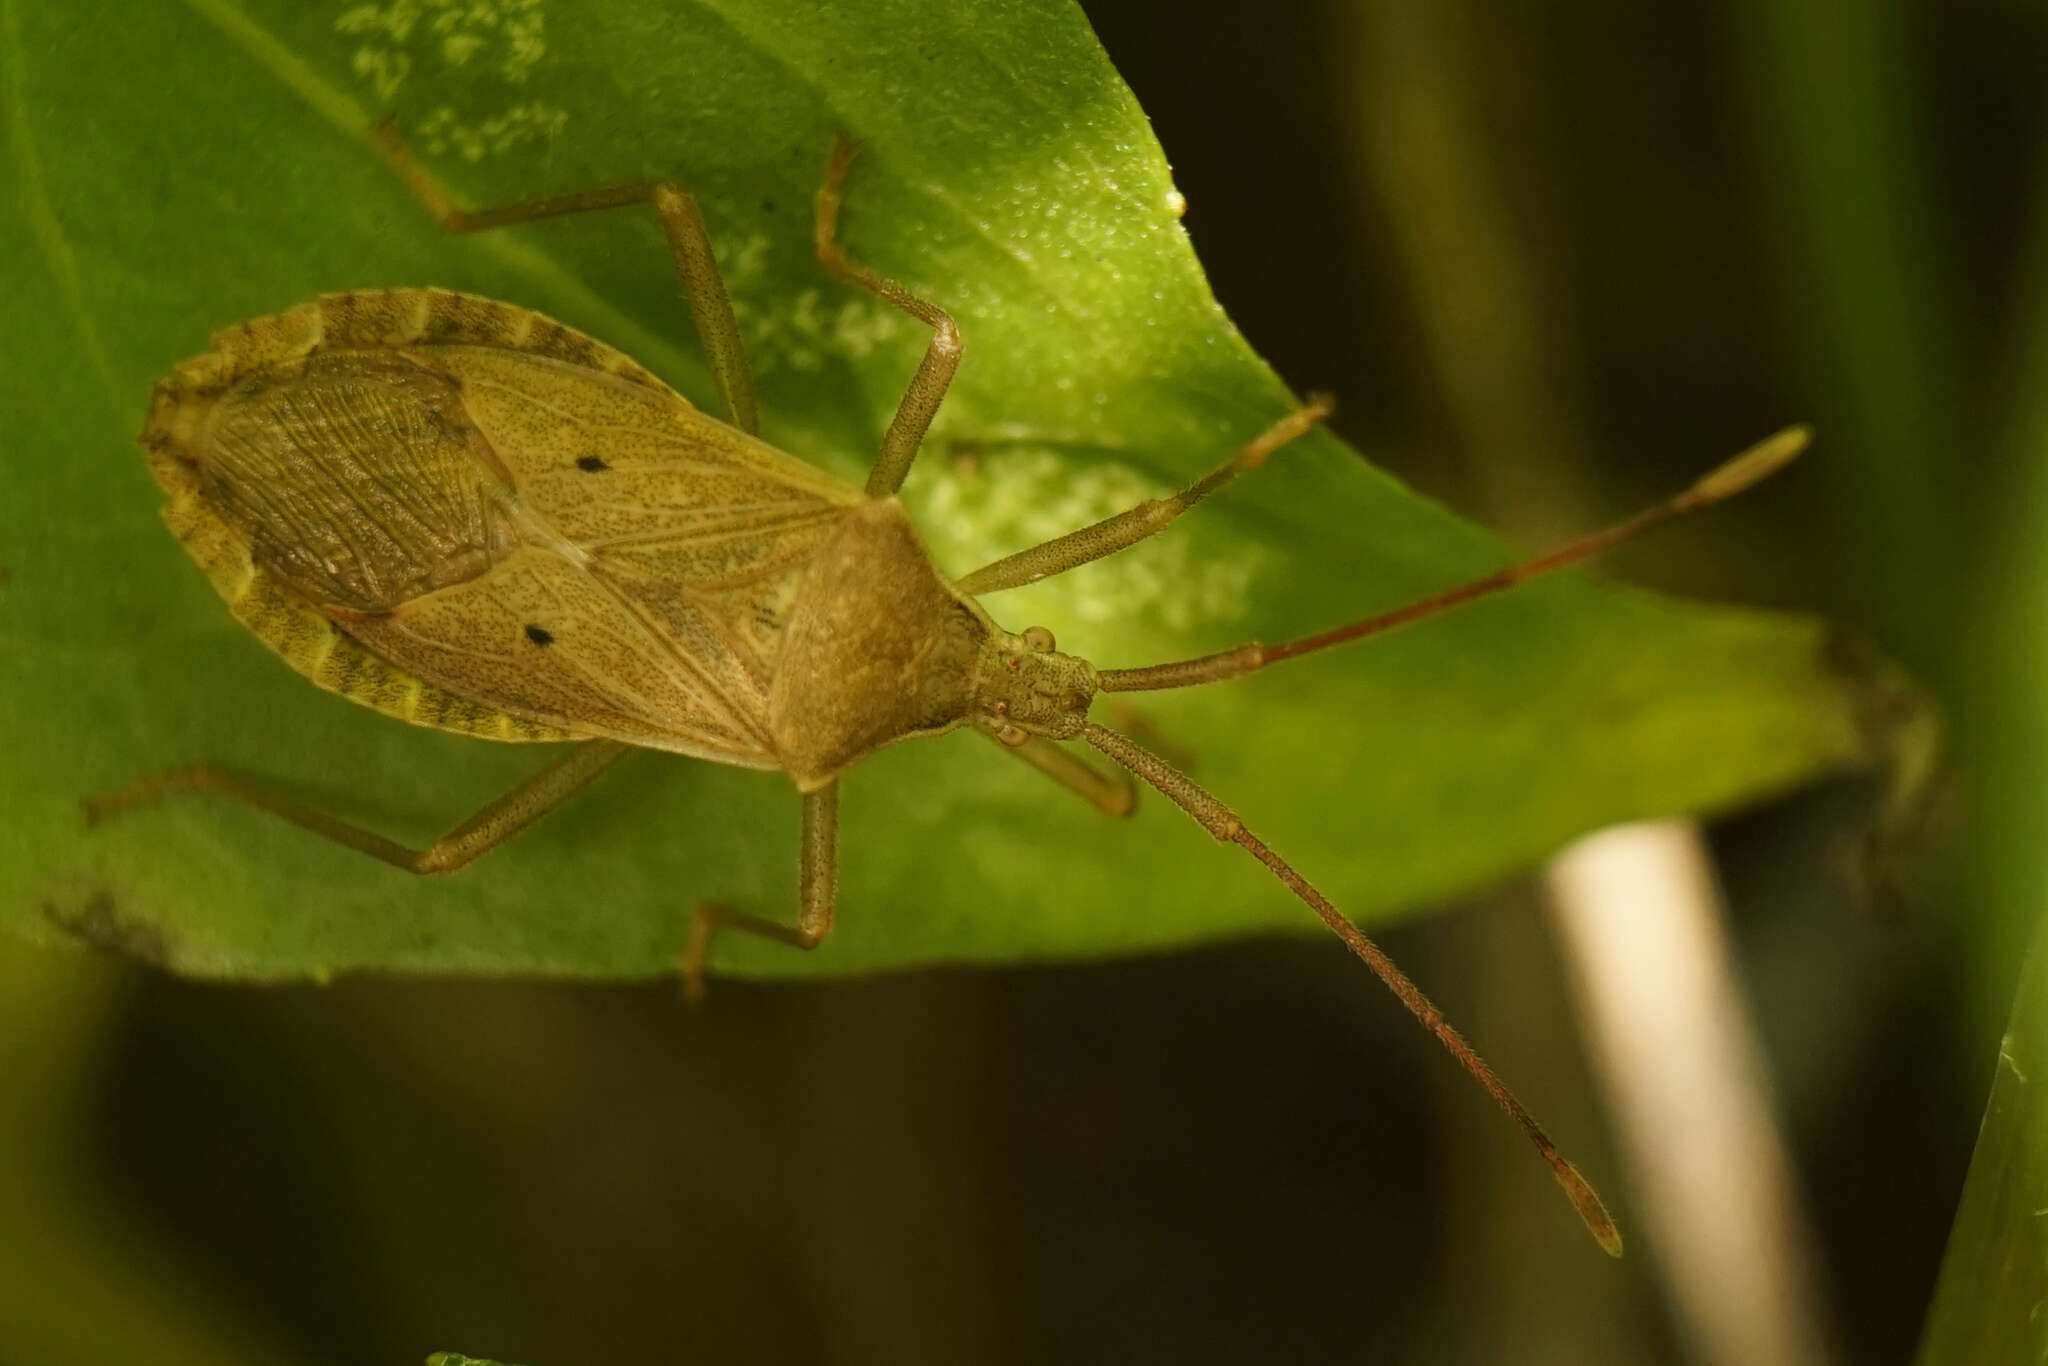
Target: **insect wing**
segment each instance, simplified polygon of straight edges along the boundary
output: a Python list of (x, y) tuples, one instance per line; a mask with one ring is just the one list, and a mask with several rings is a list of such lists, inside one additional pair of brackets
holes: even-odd
[[(219, 333), (215, 352), (179, 366), (160, 386), (143, 442), (181, 523), (221, 525), (249, 548), (245, 572), (215, 575), (231, 605), (259, 586), (325, 615), (390, 666), (377, 695), (439, 690), (546, 730), (603, 736), (752, 767), (776, 768), (763, 713), (802, 569), (860, 495), (843, 483), (701, 413), (623, 355), (528, 309), (435, 289), (339, 294)], [(318, 680), (338, 652), (299, 647), (271, 633), (264, 638)], [(404, 706), (398, 713), (433, 726), (449, 708)], [(389, 711), (391, 699), (323, 681)]]
[[(507, 473), (520, 536), (534, 552), (493, 568), (488, 585), (499, 606), (533, 613), (516, 626), (536, 626), (550, 638), (542, 650), (556, 662), (590, 651), (580, 670), (652, 681), (619, 650), (645, 655), (644, 635), (658, 640), (668, 673), (686, 681), (693, 698), (689, 731), (724, 754), (765, 749), (764, 711), (788, 615), (805, 565), (860, 496), (842, 483), (698, 412), (672, 395), (551, 361), (477, 348), (444, 348), (423, 357), (461, 382), (465, 407)], [(549, 556), (587, 582), (588, 588), (568, 589)], [(644, 740), (607, 717), (605, 732)], [(606, 602), (613, 618), (599, 623)]]

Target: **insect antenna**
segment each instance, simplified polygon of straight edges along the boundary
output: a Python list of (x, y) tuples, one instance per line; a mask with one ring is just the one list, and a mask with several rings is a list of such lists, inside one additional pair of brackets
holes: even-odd
[(1549, 553), (1376, 615), (1280, 645), (1250, 643), (1225, 652), (1147, 667), (1100, 670), (1099, 689), (1106, 692), (1172, 689), (1233, 678), (1276, 662), (1378, 634), (1438, 614), (1605, 553), (1677, 517), (1708, 507), (1746, 490), (1796, 457), (1812, 439), (1809, 427), (1795, 426), (1774, 434), (1725, 463), (1678, 494), (1619, 523), (1583, 537)]
[(1265, 866), (1335, 932), (1520, 1127), (1546, 1161), (1590, 1233), (1605, 1251), (1617, 1258), (1623, 1252), (1620, 1232), (1596, 1192), (1558, 1148), (1524, 1105), (1404, 972), (1369, 938), (1287, 862), (1255, 836), (1228, 807), (1180, 771), (1117, 732), (1091, 722), (1081, 734), (1091, 744), (1171, 800), (1218, 840), (1238, 845)]
[[(1759, 442), (1668, 500), (1549, 553), (1389, 611), (1274, 647), (1254, 642), (1229, 651), (1142, 668), (1099, 671), (1099, 689), (1105, 692), (1164, 690), (1218, 681), (1257, 670), (1265, 665), (1381, 633), (1435, 615), (1602, 554), (1674, 518), (1713, 505), (1752, 486), (1797, 456), (1811, 440), (1809, 428), (1791, 427)], [(1621, 1255), (1619, 1230), (1592, 1187), (1563, 1155), (1531, 1114), (1404, 972), (1304, 877), (1248, 829), (1229, 808), (1181, 772), (1118, 732), (1090, 723), (1082, 733), (1084, 739), (1180, 807), (1216, 839), (1242, 847), (1316, 913), (1522, 1129), (1549, 1166), (1591, 1234), (1610, 1255)]]

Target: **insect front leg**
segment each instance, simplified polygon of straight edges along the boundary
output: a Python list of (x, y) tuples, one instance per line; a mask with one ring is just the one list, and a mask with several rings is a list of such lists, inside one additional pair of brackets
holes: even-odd
[(1305, 433), (1334, 409), (1330, 397), (1317, 394), (1307, 405), (1272, 425), (1208, 475), (1170, 498), (1154, 499), (1093, 524), (993, 562), (958, 580), (955, 586), (973, 597), (1031, 583), (1114, 554), (1158, 533), (1216, 489), (1264, 463), (1273, 452)]
[(836, 275), (876, 295), (931, 327), (934, 335), (886, 433), (879, 456), (865, 487), (870, 498), (886, 498), (897, 492), (903, 482), (959, 364), (963, 346), (957, 326), (948, 313), (895, 282), (852, 260), (837, 241), (837, 226), (845, 177), (856, 150), (853, 143), (842, 136), (835, 142), (825, 181), (817, 193), (814, 238), (817, 259)]
[(977, 732), (997, 742), (1007, 751), (1084, 799), (1106, 816), (1119, 818), (1131, 815), (1136, 810), (1137, 790), (1135, 781), (1128, 772), (1120, 768), (1106, 776), (1056, 742), (1041, 736), (1027, 736), (1023, 742), (1013, 744), (991, 731), (977, 727)]
[(815, 948), (832, 929), (837, 898), (837, 781), (804, 797), (800, 857), (800, 905), (795, 926), (707, 902), (697, 908), (680, 970), (685, 998), (694, 1004), (702, 1001), (711, 936), (720, 927), (735, 928), (805, 950)]
[(376, 145), (421, 203), (447, 232), (462, 234), (567, 214), (646, 204), (659, 214), (688, 299), (696, 328), (732, 424), (750, 433), (759, 434), (758, 408), (753, 381), (730, 300), (701, 214), (691, 195), (667, 181), (628, 183), (479, 210), (458, 209), (415, 159), (388, 118), (371, 129)]
[(176, 769), (144, 779), (118, 791), (88, 800), (85, 805), (88, 822), (95, 823), (131, 808), (179, 791), (213, 792), (264, 810), (304, 829), (406, 871), (424, 875), (457, 870), (508, 839), (574, 795), (625, 754), (630, 747), (610, 740), (581, 743), (568, 755), (517, 786), (423, 849), (410, 848), (249, 782), (223, 769), (208, 765)]

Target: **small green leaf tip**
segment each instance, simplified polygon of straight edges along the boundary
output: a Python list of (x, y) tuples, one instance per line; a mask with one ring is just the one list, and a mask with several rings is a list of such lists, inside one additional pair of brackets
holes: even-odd
[(1694, 485), (1693, 493), (1703, 502), (1713, 502), (1734, 496), (1774, 473), (1805, 450), (1812, 438), (1812, 428), (1795, 424), (1754, 445), (1705, 476)]

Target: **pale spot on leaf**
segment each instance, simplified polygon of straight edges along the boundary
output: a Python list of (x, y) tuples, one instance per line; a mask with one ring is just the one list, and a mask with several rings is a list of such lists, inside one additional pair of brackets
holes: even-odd
[[(546, 55), (544, 0), (390, 0), (386, 3), (353, 5), (336, 17), (334, 31), (358, 40), (349, 63), (356, 76), (369, 86), (379, 104), (388, 106), (410, 78), (426, 79), (461, 68), (472, 91), (478, 70), (510, 86), (522, 85)], [(429, 155), (456, 154), (472, 162), (560, 132), (568, 116), (560, 106), (528, 100), (480, 118), (463, 119), (445, 105), (429, 116), (432, 131), (420, 130), (417, 141)]]
[[(1174, 491), (1128, 466), (1112, 462), (1078, 464), (1049, 449), (1026, 446), (964, 456), (912, 480), (903, 494), (943, 569), (955, 576)], [(1121, 553), (1020, 590), (1014, 600), (1033, 621), (1051, 628), (1082, 627), (1099, 640), (1103, 627), (1115, 625), (1125, 640), (1133, 628), (1151, 627), (1176, 636), (1204, 623), (1231, 623), (1245, 616), (1264, 551), (1246, 542), (1221, 555), (1208, 543), (1199, 557), (1184, 528), (1175, 527)], [(998, 619), (1018, 614), (1002, 609), (1006, 598), (996, 598)]]

